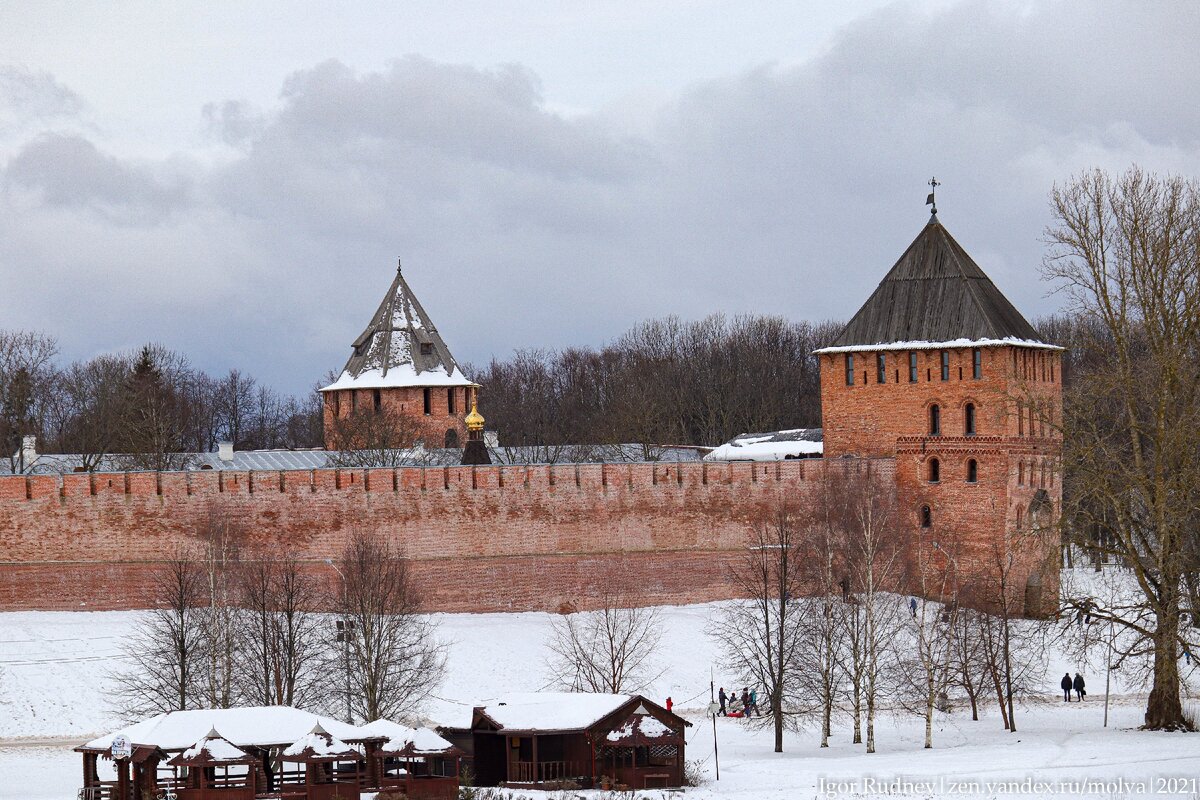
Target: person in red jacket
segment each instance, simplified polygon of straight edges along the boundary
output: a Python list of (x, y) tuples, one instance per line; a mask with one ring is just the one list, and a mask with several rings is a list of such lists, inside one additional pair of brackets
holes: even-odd
[(665, 708), (669, 713), (672, 712), (673, 705), (673, 701), (671, 697), (666, 697)]

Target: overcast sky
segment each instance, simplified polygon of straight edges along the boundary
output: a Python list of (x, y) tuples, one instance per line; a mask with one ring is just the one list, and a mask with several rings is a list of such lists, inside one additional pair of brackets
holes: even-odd
[(212, 373), (240, 367), (286, 392), (301, 392), (344, 359), (391, 280), (396, 259), (458, 359), (480, 363), (518, 348), (602, 344), (644, 318), (769, 312), (795, 319), (848, 318), (927, 221), (925, 180), (939, 178), (939, 218), (1029, 318), (1056, 310), (1059, 300), (1039, 278), (1050, 189), (1084, 168), (1129, 166), (1200, 176), (1200, 4), (1189, 2), (704, 2), (380, 2), (376, 3), (68, 2), (8, 0), (0, 5), (0, 327), (41, 329), (57, 336), (68, 359), (155, 342), (180, 350)]

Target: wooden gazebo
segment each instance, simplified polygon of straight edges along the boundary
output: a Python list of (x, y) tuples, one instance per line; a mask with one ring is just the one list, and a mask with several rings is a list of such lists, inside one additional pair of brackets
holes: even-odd
[(184, 769), (183, 775), (175, 789), (178, 800), (254, 800), (258, 787), (258, 777), (259, 757), (240, 749), (224, 738), (214, 728), (192, 747), (169, 760), (168, 765)]
[(284, 750), (280, 757), (282, 761), (302, 765), (298, 771), (285, 771), (281, 776), (280, 789), (285, 791), (301, 785), (308, 800), (357, 800), (362, 784), (361, 765), (364, 759), (364, 753), (360, 748), (334, 737), (318, 723), (312, 730)]
[(372, 787), (383, 789), (400, 789), (410, 800), (452, 800), (458, 796), (460, 764), (463, 751), (431, 730), (420, 728), (412, 728), (385, 720), (377, 720), (361, 727), (362, 732), (384, 737), (385, 741), (379, 745), (367, 744), (367, 766)]

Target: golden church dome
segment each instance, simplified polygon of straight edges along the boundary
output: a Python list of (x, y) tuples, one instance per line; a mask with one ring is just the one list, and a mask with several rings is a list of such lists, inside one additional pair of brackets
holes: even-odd
[(471, 409), (464, 421), (468, 430), (473, 431), (481, 431), (484, 429), (485, 419), (477, 410), (477, 402), (473, 397)]

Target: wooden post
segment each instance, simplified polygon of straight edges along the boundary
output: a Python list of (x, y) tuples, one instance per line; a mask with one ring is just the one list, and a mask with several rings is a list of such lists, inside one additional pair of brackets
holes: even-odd
[(130, 797), (129, 766), (129, 759), (122, 759), (115, 761), (115, 765), (117, 772), (117, 795), (120, 800), (125, 800)]
[(538, 749), (537, 744), (538, 738), (535, 734), (532, 738), (532, 758), (535, 783), (541, 783), (541, 779), (538, 758)]

